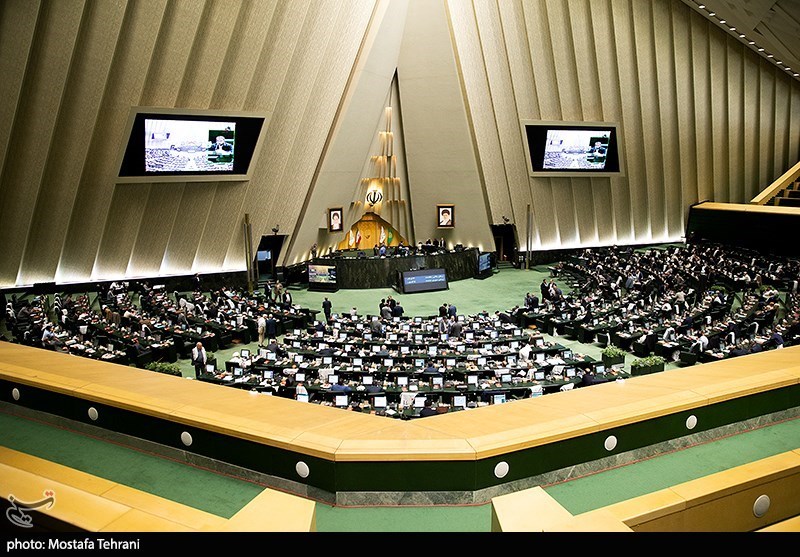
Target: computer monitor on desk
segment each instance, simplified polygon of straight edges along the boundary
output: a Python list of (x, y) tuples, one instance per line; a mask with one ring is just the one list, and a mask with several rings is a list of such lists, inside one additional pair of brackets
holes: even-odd
[(387, 406), (387, 397), (385, 396), (375, 396), (373, 400), (373, 407), (377, 410), (382, 410), (386, 408)]
[(453, 407), (456, 408), (462, 408), (462, 409), (466, 408), (467, 404), (467, 397), (464, 395), (455, 395), (453, 398)]
[(427, 397), (423, 396), (417, 396), (414, 398), (414, 402), (413, 406), (415, 409), (419, 409), (424, 408)]
[(348, 397), (345, 393), (344, 395), (336, 395), (334, 401), (334, 406), (342, 408), (347, 407), (349, 403)]

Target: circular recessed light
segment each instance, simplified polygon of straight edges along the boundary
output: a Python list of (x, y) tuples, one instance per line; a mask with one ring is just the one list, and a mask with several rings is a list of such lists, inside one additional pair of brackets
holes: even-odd
[(694, 429), (699, 421), (695, 415), (690, 415), (687, 419), (685, 423), (687, 429)]
[(303, 478), (307, 478), (310, 473), (310, 469), (306, 463), (302, 461), (298, 461), (295, 468), (298, 475)]
[(97, 421), (99, 417), (99, 414), (96, 408), (92, 407), (90, 407), (87, 412), (89, 417), (92, 421)]
[(762, 46), (762, 48), (758, 48), (758, 52), (763, 52), (765, 50)]
[(730, 27), (729, 30), (732, 31), (736, 31), (736, 28), (734, 27)]
[(716, 15), (715, 12), (710, 12), (709, 15), (711, 17), (715, 16)]
[(510, 468), (508, 462), (502, 461), (495, 466), (494, 471), (494, 475), (499, 479), (504, 478), (508, 473)]
[(751, 45), (755, 45), (755, 41), (749, 41), (749, 43), (747, 44)]
[(776, 61), (777, 66), (778, 65), (782, 65), (782, 62), (780, 61)]
[(699, 7), (699, 9), (705, 9), (705, 5), (703, 4), (701, 4), (697, 7)]
[(16, 401), (18, 401), (20, 398), (21, 394), (18, 388), (16, 388), (16, 387), (12, 389), (12, 398)]
[(775, 57), (771, 54), (770, 53), (767, 57), (771, 59), (771, 58)]
[(800, 77), (800, 74), (796, 73), (795, 74), (794, 72), (793, 77)]
[(756, 518), (760, 518), (764, 516), (768, 511), (771, 503), (770, 498), (766, 495), (761, 495), (755, 500), (753, 507), (753, 513)]
[(745, 38), (746, 36), (745, 34), (741, 34), (740, 33), (739, 38)]
[(720, 24), (725, 24), (726, 22), (726, 20), (722, 19), (724, 20), (720, 20)]
[(612, 435), (607, 437), (604, 443), (604, 447), (608, 452), (613, 451), (616, 447), (618, 442), (616, 437)]
[(185, 431), (181, 433), (180, 438), (182, 442), (185, 446), (191, 446), (193, 442), (193, 439), (190, 433), (189, 433)]

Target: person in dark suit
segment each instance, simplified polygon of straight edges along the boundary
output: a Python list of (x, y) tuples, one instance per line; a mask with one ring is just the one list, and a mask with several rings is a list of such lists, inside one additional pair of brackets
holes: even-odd
[(447, 313), (448, 309), (446, 303), (443, 303), (439, 308), (439, 317), (447, 317)]
[(426, 398), (424, 405), (420, 412), (420, 417), (426, 417), (433, 416), (438, 414), (437, 410), (433, 408), (431, 398)]
[(404, 310), (402, 306), (398, 301), (393, 308), (392, 311), (392, 316), (395, 317), (402, 317), (404, 313)]
[(273, 314), (270, 314), (265, 322), (265, 336), (269, 338), (273, 338), (277, 337), (277, 327), (278, 323)]
[(206, 351), (201, 342), (197, 342), (196, 346), (192, 350), (192, 363), (195, 369), (195, 377), (199, 378), (200, 374), (205, 373), (205, 368), (207, 361), (207, 355)]
[(344, 379), (340, 377), (336, 384), (331, 385), (330, 390), (334, 392), (348, 393), (352, 392), (352, 388), (348, 385), (344, 384)]
[(457, 315), (457, 309), (455, 305), (451, 304), (448, 307), (447, 311), (447, 315), (451, 317), (456, 317)]
[(323, 311), (327, 321), (331, 321), (332, 308), (332, 304), (328, 298), (329, 297), (325, 297), (323, 302), (322, 305)]

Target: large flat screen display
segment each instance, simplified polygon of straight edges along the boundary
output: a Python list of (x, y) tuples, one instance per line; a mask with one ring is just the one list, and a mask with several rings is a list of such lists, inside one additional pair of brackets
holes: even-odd
[(214, 111), (182, 111), (178, 109), (138, 109), (133, 112), (128, 141), (120, 165), (119, 182), (168, 181), (248, 180), (252, 163), (261, 139), (265, 121), (265, 117), (218, 113)]
[(528, 149), (530, 174), (534, 176), (585, 176), (589, 175), (608, 176), (621, 175), (621, 162), (618, 133), (618, 125), (611, 123), (527, 122), (524, 124), (526, 141)]
[(446, 273), (444, 269), (439, 268), (435, 269), (427, 269), (402, 272), (402, 285), (404, 293), (422, 292), (449, 289)]
[(310, 284), (336, 284), (336, 266), (318, 265), (308, 264), (308, 279)]

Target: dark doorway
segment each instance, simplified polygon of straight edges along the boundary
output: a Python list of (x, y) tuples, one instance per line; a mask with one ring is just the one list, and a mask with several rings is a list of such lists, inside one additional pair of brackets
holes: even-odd
[(500, 266), (504, 263), (516, 263), (517, 255), (517, 246), (515, 228), (515, 224), (505, 224), (501, 225), (492, 225), (491, 228), (494, 239), (498, 265)]
[(276, 267), (286, 235), (279, 235), (275, 234), (262, 236), (257, 248), (256, 255), (254, 263), (259, 284), (261, 284), (269, 280), (279, 279), (278, 274), (282, 270)]

